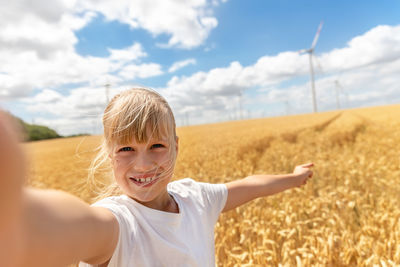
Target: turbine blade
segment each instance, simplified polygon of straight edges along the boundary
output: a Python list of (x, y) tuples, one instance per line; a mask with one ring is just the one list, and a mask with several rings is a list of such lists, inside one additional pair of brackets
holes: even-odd
[(313, 50), (317, 43), (321, 30), (322, 29), (323, 21), (320, 22), (322, 23), (320, 23), (317, 31), (311, 46), (311, 50)]
[(310, 52), (309, 49), (304, 49), (296, 51), (300, 54), (305, 53), (309, 53)]

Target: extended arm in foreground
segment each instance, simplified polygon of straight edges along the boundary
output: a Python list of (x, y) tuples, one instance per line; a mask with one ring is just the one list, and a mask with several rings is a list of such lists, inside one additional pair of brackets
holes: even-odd
[(61, 191), (51, 190), (38, 190), (23, 187), (25, 172), (24, 156), (18, 143), (17, 132), (9, 117), (0, 111), (0, 252), (1, 266), (10, 267), (38, 266), (43, 267), (67, 266), (80, 260), (86, 261), (93, 264), (106, 262), (111, 256), (118, 241), (119, 226), (116, 219), (111, 212), (103, 208), (97, 208), (91, 207), (86, 203), (74, 196)]

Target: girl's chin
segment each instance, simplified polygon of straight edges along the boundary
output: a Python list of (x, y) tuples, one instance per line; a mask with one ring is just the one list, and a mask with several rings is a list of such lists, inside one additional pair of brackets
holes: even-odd
[(141, 203), (150, 202), (156, 199), (162, 194), (163, 194), (164, 190), (161, 190), (160, 192), (160, 188), (152, 187), (154, 188), (143, 188), (143, 187), (138, 190), (136, 190), (128, 189), (126, 193), (129, 197)]

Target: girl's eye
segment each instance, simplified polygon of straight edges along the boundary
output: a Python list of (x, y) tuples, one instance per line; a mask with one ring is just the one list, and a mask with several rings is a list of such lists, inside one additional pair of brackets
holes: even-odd
[(132, 151), (134, 150), (130, 147), (124, 147), (119, 150), (120, 151)]
[(151, 149), (157, 148), (161, 148), (165, 146), (161, 144), (153, 144), (151, 147)]

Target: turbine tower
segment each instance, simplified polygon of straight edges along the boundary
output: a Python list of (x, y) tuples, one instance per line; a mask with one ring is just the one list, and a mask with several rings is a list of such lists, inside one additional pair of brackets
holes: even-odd
[(314, 55), (314, 50), (316, 45), (322, 28), (323, 23), (321, 20), (321, 23), (320, 23), (311, 46), (311, 48), (298, 51), (300, 53), (308, 53), (309, 55), (310, 70), (311, 82), (312, 95), (313, 105), (313, 109), (314, 113), (317, 112), (316, 92), (315, 91), (314, 72), (312, 60), (312, 58)]
[(242, 102), (243, 98), (243, 94), (241, 89), (238, 94), (239, 100), (238, 98), (239, 102), (239, 116), (238, 116), (239, 118), (237, 119), (242, 120), (243, 118), (243, 106), (242, 108), (243, 104)]
[(340, 101), (339, 90), (342, 89), (342, 88), (338, 80), (335, 80), (336, 97), (336, 101), (337, 109), (340, 109), (341, 108), (340, 103)]
[(346, 92), (341, 84), (337, 78), (334, 82), (336, 91), (336, 96), (337, 108), (339, 109), (341, 108), (340, 101), (340, 93), (344, 94), (346, 97), (346, 106), (348, 107), (349, 102), (348, 98), (348, 93)]
[(111, 84), (107, 82), (104, 86), (105, 86), (105, 90), (106, 102), (106, 106), (108, 105), (109, 101), (109, 91)]

